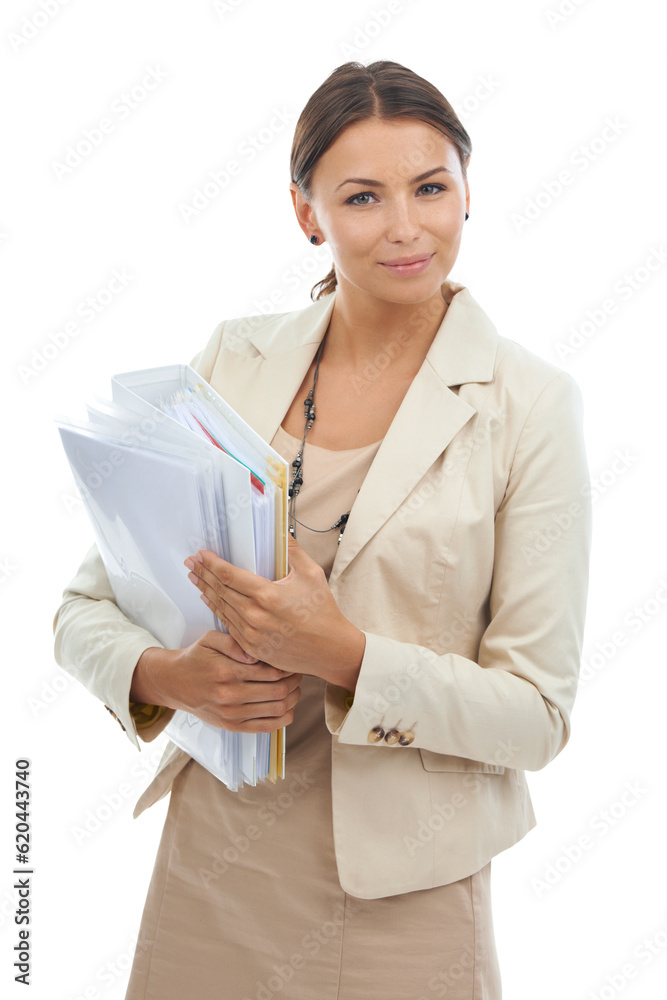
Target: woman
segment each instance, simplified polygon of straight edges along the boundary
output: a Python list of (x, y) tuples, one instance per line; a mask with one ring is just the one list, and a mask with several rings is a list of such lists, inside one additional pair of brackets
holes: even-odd
[(464, 286), (449, 280), (468, 214), (470, 139), (447, 101), (431, 84), (397, 63), (340, 65), (311, 97), (297, 123), (291, 158), (291, 194), (299, 225), (313, 243), (329, 242), (335, 264), (310, 306), (300, 311), (223, 321), (192, 364), (287, 460), (291, 469), (289, 576), (275, 584), (232, 566), (208, 552), (184, 554), (185, 571), (231, 634), (211, 632), (185, 650), (164, 650), (152, 635), (130, 624), (118, 609), (95, 545), (65, 593), (55, 622), (57, 659), (106, 703), (133, 742), (154, 739), (179, 707), (227, 730), (260, 732), (287, 726), (287, 779), (231, 792), (186, 754), (171, 745), (134, 815), (171, 790), (169, 809), (147, 898), (127, 998), (289, 997), (323, 1000), (436, 997), (498, 1000), (501, 990), (491, 914), (490, 859), (517, 841), (536, 824), (523, 772), (544, 767), (567, 743), (582, 642), (590, 549), (590, 509), (579, 390), (570, 376), (499, 333)]

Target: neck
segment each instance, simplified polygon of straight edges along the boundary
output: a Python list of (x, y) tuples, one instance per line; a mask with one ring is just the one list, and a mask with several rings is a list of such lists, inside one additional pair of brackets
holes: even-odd
[(428, 299), (417, 303), (402, 303), (388, 302), (360, 294), (358, 289), (339, 286), (326, 336), (322, 357), (329, 366), (343, 369), (352, 374), (359, 374), (370, 365), (397, 374), (416, 371), (421, 365), (448, 309), (449, 301), (445, 300), (440, 289)]

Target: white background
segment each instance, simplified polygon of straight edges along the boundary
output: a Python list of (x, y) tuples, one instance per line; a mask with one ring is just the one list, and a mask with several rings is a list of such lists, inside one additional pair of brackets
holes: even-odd
[[(92, 538), (51, 418), (81, 411), (85, 396), (107, 393), (112, 372), (190, 360), (221, 318), (266, 311), (281, 292), (279, 311), (307, 306), (311, 286), (330, 269), (327, 250), (310, 247), (296, 222), (288, 190), (290, 149), (295, 121), (313, 90), (343, 61), (392, 59), (432, 81), (455, 106), (472, 138), (470, 217), (452, 278), (466, 284), (501, 332), (573, 374), (585, 397), (588, 458), (594, 480), (594, 547), (582, 678), (569, 745), (546, 770), (528, 775), (539, 826), (492, 863), (496, 932), (506, 1000), (652, 999), (663, 994), (667, 977), (667, 907), (665, 903), (664, 627), (667, 581), (664, 519), (664, 358), (665, 218), (664, 40), (652, 0), (454, 3), (400, 0), (385, 19), (388, 3), (173, 0), (42, 0), (5, 0), (0, 15), (2, 114), (1, 303), (6, 365), (0, 573), (5, 684), (0, 789), (0, 977), (17, 997), (121, 1000), (167, 802), (161, 802), (135, 821), (130, 814), (159, 757), (155, 742), (137, 753), (104, 708), (54, 664), (51, 619)], [(13, 985), (13, 762), (24, 755), (33, 761), (33, 992)], [(187, 224), (180, 209), (230, 158), (242, 161), (242, 171)], [(59, 178), (54, 165), (106, 116), (114, 125), (99, 146)], [(105, 289), (115, 268), (132, 278), (90, 323), (78, 311), (81, 302)], [(164, 78), (123, 118), (114, 108), (151, 70)], [(260, 131), (264, 144), (252, 160), (241, 152)], [(282, 130), (265, 131), (277, 109), (288, 120)], [(559, 192), (554, 182), (564, 168), (573, 180)], [(531, 222), (516, 221), (540, 194)], [(81, 833), (97, 811), (104, 819), (93, 832)], [(67, 342), (60, 332), (74, 320), (79, 332)], [(579, 346), (564, 349), (579, 327)]]

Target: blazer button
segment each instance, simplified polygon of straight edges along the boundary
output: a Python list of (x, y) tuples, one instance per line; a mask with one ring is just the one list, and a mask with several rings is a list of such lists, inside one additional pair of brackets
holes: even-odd
[(378, 725), (369, 731), (367, 738), (368, 742), (373, 744), (378, 743), (384, 738), (384, 731), (381, 726)]
[(109, 711), (112, 716), (119, 724), (122, 730), (126, 733), (126, 728), (116, 714), (110, 707), (105, 704), (104, 707)]
[(409, 730), (399, 735), (398, 741), (400, 745), (405, 746), (410, 745), (414, 740), (415, 736), (413, 732)]
[(394, 745), (398, 742), (401, 735), (397, 729), (392, 729), (388, 731), (384, 737), (386, 743), (390, 745)]

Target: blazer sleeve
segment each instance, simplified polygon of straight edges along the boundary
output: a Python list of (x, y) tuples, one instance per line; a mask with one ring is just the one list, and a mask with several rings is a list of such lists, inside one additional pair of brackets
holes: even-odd
[[(78, 680), (95, 696), (102, 701), (134, 745), (140, 749), (138, 737), (145, 742), (152, 741), (162, 732), (174, 714), (174, 710), (159, 706), (146, 706), (130, 702), (129, 696), (134, 670), (143, 650), (152, 647), (165, 648), (150, 632), (132, 623), (115, 603), (114, 594), (97, 545), (93, 544), (64, 592), (53, 622), (55, 659), (60, 666)], [(211, 376), (221, 341), (224, 322), (217, 325), (204, 349), (189, 362), (208, 382)]]
[[(413, 728), (413, 748), (526, 770), (540, 770), (562, 750), (570, 736), (570, 717), (577, 686), (587, 602), (592, 525), (590, 481), (583, 432), (583, 401), (578, 385), (568, 373), (560, 370), (541, 390), (527, 416), (518, 439), (505, 492), (495, 515), (493, 576), (488, 597), (488, 621), (475, 660), (453, 652), (438, 655), (426, 647), (366, 632), (366, 646), (352, 702), (341, 688), (328, 685), (326, 700), (326, 725), (341, 743), (366, 744), (371, 752), (400, 752), (400, 747), (368, 742), (369, 729), (383, 721), (385, 730), (401, 722), (401, 728)], [(390, 684), (401, 691), (401, 700), (390, 705), (385, 695)]]

